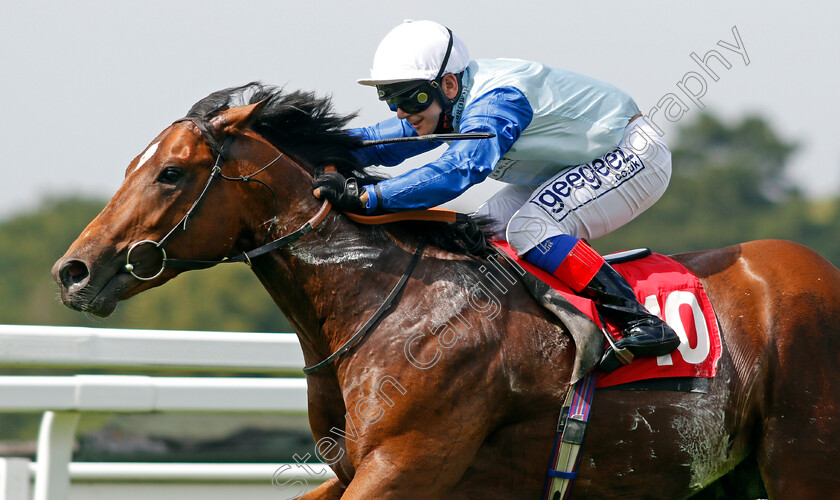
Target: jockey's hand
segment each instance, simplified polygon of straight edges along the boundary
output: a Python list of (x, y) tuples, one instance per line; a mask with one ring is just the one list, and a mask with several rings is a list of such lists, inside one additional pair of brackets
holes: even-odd
[(338, 172), (333, 171), (322, 173), (315, 178), (313, 185), (314, 189), (313, 193), (316, 198), (325, 198), (338, 209), (344, 212), (366, 214), (366, 203), (361, 200), (361, 190), (355, 178), (346, 178)]

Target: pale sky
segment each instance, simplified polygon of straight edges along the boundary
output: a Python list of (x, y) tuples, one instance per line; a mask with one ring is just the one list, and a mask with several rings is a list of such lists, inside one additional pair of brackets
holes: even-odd
[[(126, 166), (159, 132), (209, 92), (255, 80), (332, 95), (339, 112), (361, 111), (354, 125), (369, 124), (392, 115), (371, 89), (354, 83), (368, 73), (377, 44), (386, 33), (404, 19), (432, 19), (449, 26), (467, 43), (473, 58), (510, 57), (535, 60), (601, 78), (629, 92), (646, 115), (672, 93), (689, 108), (672, 124), (661, 109), (652, 119), (665, 131), (665, 140), (674, 139), (676, 126), (697, 117), (699, 106), (678, 87), (685, 80), (688, 91), (705, 94), (698, 101), (708, 109), (732, 120), (751, 112), (766, 117), (784, 138), (802, 144), (791, 170), (791, 181), (817, 196), (840, 193), (840, 156), (837, 152), (840, 78), (836, 64), (840, 56), (839, 5), (835, 2), (735, 1), (683, 2), (664, 0), (645, 2), (484, 1), (479, 2), (269, 1), (22, 1), (0, 0), (0, 92), (4, 97), (0, 134), (4, 146), (0, 192), (0, 218), (36, 205), (44, 196), (71, 193), (111, 196), (120, 184)], [(717, 82), (690, 57), (693, 52), (701, 59), (715, 49), (730, 66), (708, 59)]]

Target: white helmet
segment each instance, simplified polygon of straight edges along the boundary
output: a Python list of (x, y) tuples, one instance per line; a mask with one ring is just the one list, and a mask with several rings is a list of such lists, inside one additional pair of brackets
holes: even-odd
[[(384, 85), (413, 80), (424, 80), (431, 81), (447, 73), (458, 74), (468, 66), (470, 59), (468, 49), (462, 40), (441, 24), (431, 21), (413, 21), (407, 20), (387, 34), (376, 50), (370, 78), (357, 80), (359, 84), (371, 86)], [(448, 57), (445, 68), (441, 67), (448, 53)], [(452, 45), (448, 52), (451, 39)]]

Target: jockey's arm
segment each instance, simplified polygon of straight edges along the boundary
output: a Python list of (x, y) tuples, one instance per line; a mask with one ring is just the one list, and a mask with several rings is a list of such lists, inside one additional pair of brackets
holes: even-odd
[[(465, 141), (454, 141), (443, 155), (435, 161), (374, 185), (365, 185), (362, 200), (366, 203), (368, 214), (378, 209), (391, 212), (433, 207), (454, 199), (473, 185), (483, 181), (490, 173), (499, 160), (510, 148), (533, 118), (533, 111), (524, 94), (514, 88), (499, 88), (482, 95), (465, 108), (459, 123), (458, 132), (489, 132), (495, 134), (494, 138)], [(405, 146), (401, 145), (387, 145), (387, 161), (394, 161), (405, 149), (398, 150), (395, 155), (391, 146)], [(410, 156), (432, 149), (441, 143), (433, 143)], [(404, 129), (410, 127), (405, 120), (398, 120)], [(407, 157), (390, 164), (397, 164)]]

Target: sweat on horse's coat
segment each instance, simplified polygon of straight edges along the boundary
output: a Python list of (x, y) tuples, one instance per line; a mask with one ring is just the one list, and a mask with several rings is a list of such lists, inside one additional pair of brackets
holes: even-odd
[[(537, 498), (542, 488), (558, 414), (573, 370), (576, 346), (568, 332), (518, 284), (499, 296), (500, 310), (493, 320), (464, 305), (488, 261), (448, 243), (459, 232), (433, 225), (394, 224), (379, 228), (361, 226), (332, 211), (317, 229), (299, 240), (300, 248), (315, 249), (328, 237), (354, 247), (388, 251), (389, 258), (340, 260), (335, 253), (296, 255), (289, 246), (254, 259), (253, 271), (296, 329), (307, 366), (322, 360), (345, 342), (379, 305), (410, 260), (421, 233), (433, 239), (396, 301), (364, 340), (333, 366), (307, 377), (310, 425), (317, 441), (334, 435), (332, 428), (344, 430), (335, 440), (342, 456), (331, 465), (337, 476), (303, 497), (308, 499), (407, 498)], [(768, 499), (817, 499), (840, 489), (840, 477), (823, 471), (826, 464), (840, 463), (840, 448), (830, 445), (840, 433), (840, 359), (840, 271), (814, 252), (791, 242), (765, 240), (673, 257), (698, 276), (717, 312), (724, 344), (716, 378), (709, 379), (709, 394), (663, 391), (601, 391), (596, 399), (573, 498), (685, 498), (723, 476), (697, 498), (745, 498), (744, 487), (763, 480)], [(172, 257), (216, 260), (236, 255), (297, 229), (317, 212), (321, 203), (311, 196), (315, 168), (335, 162), (345, 174), (355, 170), (349, 155), (355, 140), (341, 133), (348, 119), (333, 114), (326, 101), (305, 93), (287, 93), (254, 85), (217, 92), (194, 106), (192, 113), (206, 121), (218, 141), (232, 137), (225, 174), (233, 177), (252, 174), (284, 152), (283, 158), (258, 176), (265, 183), (221, 181), (213, 186), (185, 229), (174, 235), (165, 249)], [(126, 252), (135, 240), (159, 240), (182, 218), (198, 195), (216, 158), (195, 124), (182, 121), (163, 130), (154, 159), (128, 177), (111, 201), (52, 268), (64, 303), (73, 308), (104, 316), (112, 313), (118, 302), (174, 278), (181, 270), (168, 268), (152, 281), (138, 281), (124, 271)], [(457, 321), (456, 312), (473, 326), (459, 341), (444, 349), (430, 333), (441, 320)], [(419, 332), (428, 332), (411, 346), (423, 360), (441, 348), (440, 360), (429, 370), (416, 369), (404, 355), (405, 343)], [(381, 420), (369, 424), (355, 418), (352, 430), (345, 419), (363, 402), (384, 409)], [(377, 384), (391, 376), (406, 392), (391, 395), (393, 407), (378, 397)], [(175, 183), (159, 181), (161, 170), (175, 165), (181, 175)], [(252, 97), (240, 107), (230, 104), (245, 93), (270, 101), (258, 110)], [(169, 153), (175, 149), (191, 153), (178, 159)], [(140, 254), (137, 259), (158, 258), (158, 253)]]

